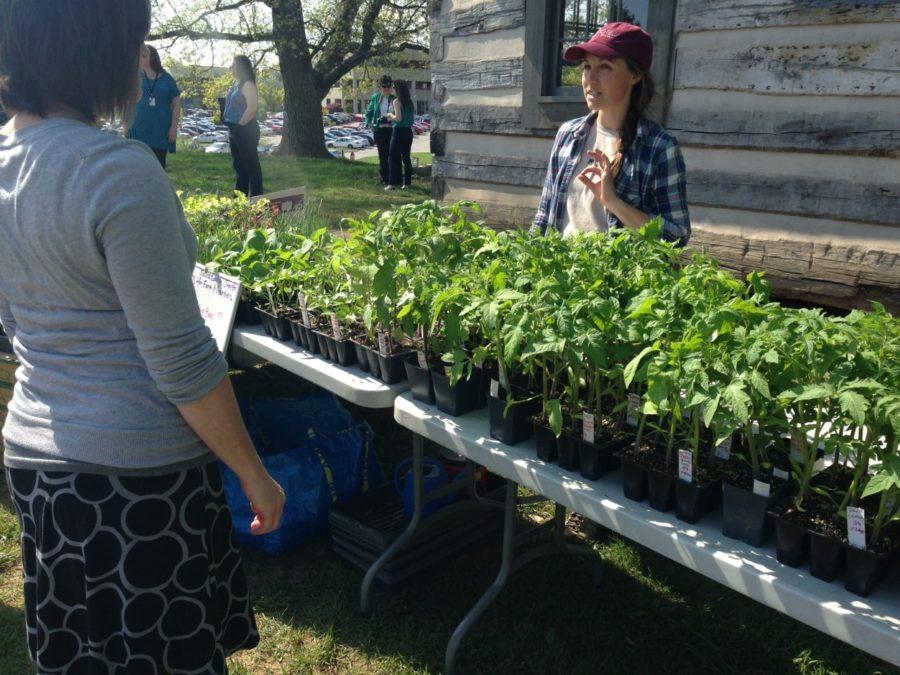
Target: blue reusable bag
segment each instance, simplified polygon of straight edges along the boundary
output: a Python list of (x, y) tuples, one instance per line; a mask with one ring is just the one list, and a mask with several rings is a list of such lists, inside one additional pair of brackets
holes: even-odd
[(247, 398), (239, 401), (245, 423), (267, 470), (286, 492), (286, 504), (278, 530), (259, 537), (250, 534), (250, 525), (254, 516), (236, 475), (221, 463), (227, 501), (232, 511), (234, 527), (239, 543), (277, 556), (326, 531), (330, 506), (335, 501), (350, 498), (382, 484), (385, 479), (374, 451), (374, 436), (368, 424), (356, 420), (331, 395), (316, 395), (300, 399), (268, 398)]

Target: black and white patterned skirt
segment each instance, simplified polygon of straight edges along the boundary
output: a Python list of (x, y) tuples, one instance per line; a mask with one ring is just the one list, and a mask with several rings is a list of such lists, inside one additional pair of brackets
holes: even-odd
[(150, 478), (8, 469), (8, 483), (19, 515), (24, 576), (26, 626), (29, 651), (40, 673), (223, 673), (226, 657), (237, 650), (255, 647), (259, 639), (240, 555), (232, 528), (231, 514), (225, 502), (218, 465), (214, 464)]

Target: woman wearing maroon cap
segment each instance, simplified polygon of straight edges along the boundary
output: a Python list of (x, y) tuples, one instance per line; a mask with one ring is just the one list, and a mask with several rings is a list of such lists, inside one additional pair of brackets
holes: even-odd
[(599, 30), (589, 41), (570, 48), (564, 54), (565, 61), (582, 61), (582, 84), (589, 115), (564, 123), (556, 136), (544, 184), (540, 205), (531, 229), (545, 233), (552, 228), (566, 236), (581, 232), (605, 231), (615, 227), (639, 228), (655, 217), (662, 217), (664, 239), (683, 245), (687, 243), (691, 231), (686, 196), (684, 161), (675, 139), (659, 125), (644, 116), (655, 91), (650, 73), (653, 47), (650, 35), (637, 26), (626, 23), (610, 23)]

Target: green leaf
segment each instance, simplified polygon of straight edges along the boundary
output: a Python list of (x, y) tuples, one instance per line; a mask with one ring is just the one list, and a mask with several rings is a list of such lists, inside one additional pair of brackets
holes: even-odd
[(563, 417), (560, 400), (558, 399), (552, 399), (547, 402), (548, 421), (551, 428), (557, 437), (561, 435), (563, 424)]
[(772, 399), (768, 382), (764, 376), (758, 371), (755, 370), (750, 373), (750, 382), (757, 391), (767, 399)]
[(626, 365), (624, 372), (625, 387), (630, 387), (642, 359), (649, 354), (657, 350), (658, 346), (654, 345), (645, 348)]
[(898, 484), (895, 476), (884, 473), (879, 473), (870, 478), (862, 494), (863, 499), (870, 496), (885, 491)]
[(812, 400), (820, 400), (828, 397), (833, 394), (833, 389), (829, 385), (817, 384), (803, 386), (801, 392), (794, 399), (795, 402), (800, 402)]
[(858, 393), (853, 391), (844, 391), (838, 396), (842, 411), (850, 417), (856, 424), (861, 426), (865, 424), (865, 415), (869, 404), (865, 397)]
[(730, 406), (732, 411), (740, 420), (745, 421), (750, 417), (750, 399), (739, 380), (734, 380), (722, 393), (722, 397)]

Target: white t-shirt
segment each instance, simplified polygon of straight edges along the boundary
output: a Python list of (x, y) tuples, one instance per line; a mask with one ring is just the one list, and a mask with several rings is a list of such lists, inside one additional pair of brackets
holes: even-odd
[(618, 147), (619, 135), (617, 130), (607, 129), (595, 121), (585, 142), (584, 150), (575, 169), (568, 191), (565, 210), (562, 217), (562, 231), (564, 236), (570, 236), (577, 232), (605, 232), (608, 228), (607, 214), (605, 208), (589, 189), (577, 178), (589, 165), (591, 161), (587, 154), (588, 150), (593, 148), (602, 152), (611, 160), (615, 157)]
[[(379, 119), (384, 118), (392, 110), (390, 101), (388, 97), (382, 96), (380, 106), (380, 112)], [(390, 122), (382, 125), (380, 126), (390, 126)]]

